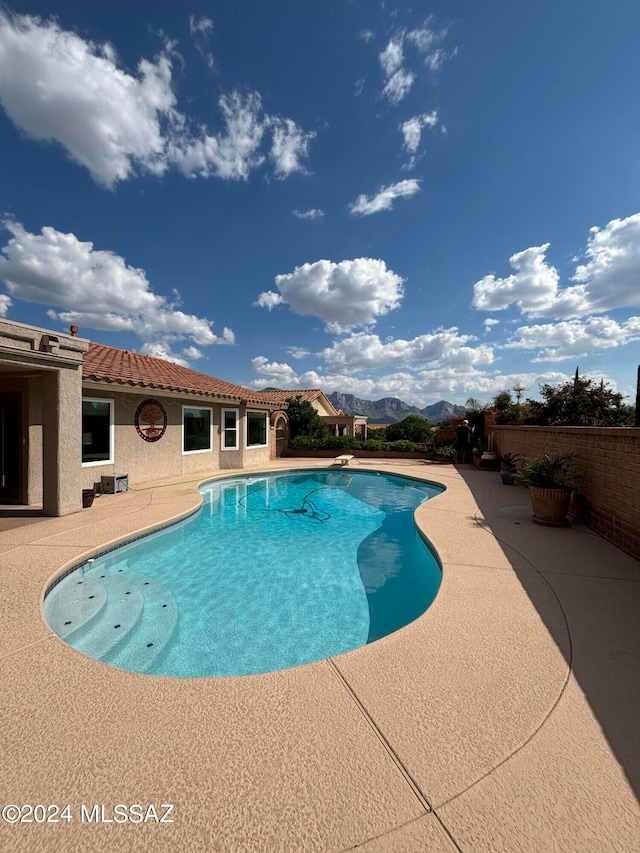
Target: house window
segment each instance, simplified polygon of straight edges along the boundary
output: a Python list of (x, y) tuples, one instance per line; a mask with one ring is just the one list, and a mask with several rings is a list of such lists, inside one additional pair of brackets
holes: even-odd
[(82, 403), (82, 465), (87, 466), (114, 464), (114, 401), (110, 399), (94, 398), (83, 398)]
[(238, 419), (239, 413), (237, 409), (222, 409), (222, 428), (223, 434), (222, 449), (238, 449)]
[(183, 406), (183, 454), (192, 453), (210, 452), (213, 446), (212, 435), (212, 409), (206, 408), (187, 407)]
[(263, 447), (267, 446), (268, 427), (267, 422), (268, 412), (247, 411), (247, 447)]

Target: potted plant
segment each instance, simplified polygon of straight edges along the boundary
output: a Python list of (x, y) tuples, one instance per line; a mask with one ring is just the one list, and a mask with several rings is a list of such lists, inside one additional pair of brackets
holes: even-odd
[(578, 478), (575, 469), (574, 457), (571, 453), (552, 456), (545, 455), (526, 461), (515, 477), (516, 481), (528, 487), (534, 515), (533, 519), (535, 523), (548, 526), (567, 526), (567, 516), (572, 490), (576, 485)]
[(500, 455), (500, 472), (503, 484), (512, 485), (515, 483), (515, 475), (517, 472), (517, 464), (521, 458), (520, 454), (507, 452)]

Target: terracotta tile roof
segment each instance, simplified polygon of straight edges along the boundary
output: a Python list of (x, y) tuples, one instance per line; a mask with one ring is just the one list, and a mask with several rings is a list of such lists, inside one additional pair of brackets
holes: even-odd
[(273, 405), (276, 401), (267, 393), (248, 389), (210, 376), (159, 358), (115, 348), (92, 342), (83, 359), (83, 379), (99, 381), (123, 385), (139, 386), (207, 396), (217, 397)]
[(260, 392), (267, 396), (275, 403), (280, 404), (285, 403), (287, 399), (292, 398), (300, 397), (302, 401), (314, 402), (323, 392), (319, 389), (312, 389), (302, 390), (298, 389), (290, 390), (284, 390), (278, 389), (276, 390), (267, 390)]

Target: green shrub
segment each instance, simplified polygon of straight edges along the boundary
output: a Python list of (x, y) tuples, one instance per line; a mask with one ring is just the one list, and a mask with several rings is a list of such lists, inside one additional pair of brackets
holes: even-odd
[(356, 443), (356, 439), (352, 436), (330, 436), (325, 439), (321, 445), (323, 449), (332, 450), (341, 450), (345, 451), (353, 449), (353, 448)]
[(303, 435), (300, 435), (290, 440), (289, 444), (289, 448), (293, 450), (314, 450), (319, 449), (324, 445), (324, 440), (318, 439)]
[(372, 451), (382, 451), (384, 447), (384, 442), (380, 440), (372, 439), (367, 439), (361, 446), (363, 450)]
[(398, 440), (394, 441), (385, 442), (383, 446), (384, 450), (400, 452), (415, 452), (418, 448), (415, 442), (407, 440)]
[(429, 440), (433, 433), (430, 424), (424, 419), (416, 415), (410, 415), (400, 422), (389, 425), (386, 429), (386, 436), (389, 441), (395, 443), (398, 441), (403, 440), (414, 442), (424, 442)]
[(456, 457), (457, 452), (456, 448), (452, 445), (443, 445), (435, 449), (435, 455), (443, 460), (453, 461)]

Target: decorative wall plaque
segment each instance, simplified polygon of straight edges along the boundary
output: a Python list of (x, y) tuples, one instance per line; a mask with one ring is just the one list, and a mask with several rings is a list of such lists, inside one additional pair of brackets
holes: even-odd
[(138, 433), (145, 441), (152, 442), (158, 441), (165, 433), (167, 426), (167, 414), (165, 409), (161, 403), (153, 399), (147, 399), (140, 403), (135, 414), (135, 426)]

